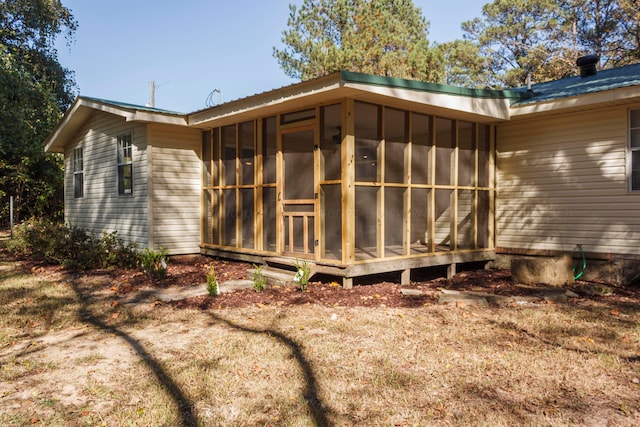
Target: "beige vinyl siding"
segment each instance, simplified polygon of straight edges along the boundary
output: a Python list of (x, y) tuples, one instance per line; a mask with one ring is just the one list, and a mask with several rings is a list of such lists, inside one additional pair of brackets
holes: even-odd
[(536, 120), (518, 121), (499, 125), (497, 129), (497, 212), (496, 216), (497, 246), (501, 248), (572, 251), (581, 243), (586, 252), (625, 254), (640, 254), (640, 194), (629, 194), (625, 166), (627, 143), (627, 108), (615, 107), (608, 109), (547, 117)]
[(152, 180), (151, 193), (153, 244), (154, 248), (165, 247), (171, 254), (200, 253), (200, 213), (201, 163), (200, 158), (201, 130), (175, 126), (149, 125), (149, 140), (151, 147), (151, 172)]
[[(104, 232), (118, 231), (119, 235), (143, 247), (147, 246), (149, 233), (146, 125), (127, 123), (123, 118), (103, 113), (94, 113), (66, 147), (65, 152), (65, 220), (68, 224), (88, 230), (98, 234)], [(116, 136), (131, 131), (133, 138), (133, 195), (118, 195), (116, 149)], [(84, 154), (84, 198), (74, 198), (72, 154), (74, 148), (83, 146)]]

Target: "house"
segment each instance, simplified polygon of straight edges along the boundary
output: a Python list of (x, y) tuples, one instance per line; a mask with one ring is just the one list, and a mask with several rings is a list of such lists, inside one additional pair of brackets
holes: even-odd
[(189, 127), (185, 116), (179, 113), (86, 97), (79, 96), (45, 143), (45, 151), (64, 153), (65, 186), (65, 222), (96, 233), (117, 231), (120, 237), (136, 243), (141, 247), (168, 247), (172, 253), (197, 253), (200, 249), (200, 207), (201, 179), (200, 168), (201, 130)]
[(44, 144), (47, 151), (65, 153), (65, 221), (95, 231), (115, 231), (143, 246), (167, 248), (172, 253), (199, 253), (277, 265), (291, 264), (304, 258), (313, 264), (315, 271), (342, 277), (344, 287), (350, 287), (355, 277), (385, 272), (398, 272), (402, 282), (407, 282), (413, 269), (447, 265), (452, 273), (456, 264), (487, 261), (504, 256), (576, 253), (580, 244), (590, 261), (591, 273), (618, 283), (636, 275), (640, 249), (640, 88), (640, 63), (512, 90), (480, 90), (347, 72), (311, 80), (186, 114), (80, 96)]

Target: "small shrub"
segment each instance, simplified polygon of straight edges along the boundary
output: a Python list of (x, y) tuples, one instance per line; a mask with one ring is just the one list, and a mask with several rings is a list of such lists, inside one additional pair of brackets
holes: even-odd
[(33, 218), (15, 226), (14, 231), (13, 238), (6, 247), (17, 256), (28, 257), (43, 261), (52, 261), (59, 262), (60, 254), (58, 253), (65, 240), (69, 230), (63, 223), (50, 221), (51, 220)]
[(117, 236), (117, 230), (110, 233), (103, 233), (100, 243), (101, 261), (103, 268), (115, 266), (126, 268), (132, 268), (137, 267), (139, 255), (138, 257), (137, 245), (134, 243), (128, 243)]
[(266, 279), (263, 273), (263, 265), (257, 266), (259, 265), (254, 264), (253, 285), (253, 289), (257, 292), (261, 292), (265, 289), (266, 285)]
[(310, 275), (311, 273), (311, 269), (306, 260), (299, 261), (301, 260), (296, 259), (295, 265), (297, 269), (296, 275), (294, 277), (294, 281), (298, 283), (302, 291), (306, 292), (309, 282)]
[(30, 257), (36, 260), (57, 263), (66, 268), (75, 270), (92, 268), (100, 264), (101, 254), (99, 244), (99, 239), (82, 229), (75, 227), (70, 227), (62, 223), (49, 220), (33, 218), (16, 226), (13, 240), (8, 244), (8, 249), (18, 256)]
[(84, 270), (92, 268), (122, 267), (127, 268), (135, 267), (139, 261), (135, 243), (126, 243), (118, 237), (117, 232), (105, 233), (100, 238), (81, 228), (66, 225), (62, 223), (45, 219), (37, 219), (33, 218), (16, 226), (14, 232), (14, 238), (8, 243), (8, 249), (18, 256), (27, 257), (40, 261), (52, 262), (73, 270)]
[(102, 254), (100, 250), (100, 240), (83, 229), (75, 227), (67, 227), (67, 232), (65, 237), (54, 243), (59, 245), (55, 255), (51, 253), (50, 258), (54, 258), (58, 255), (58, 262), (65, 268), (75, 270), (84, 270), (96, 267), (101, 266)]
[(207, 290), (209, 295), (211, 296), (215, 296), (219, 294), (219, 286), (215, 271), (214, 266), (211, 266), (210, 269), (209, 273), (207, 275)]
[(157, 251), (145, 247), (139, 256), (141, 264), (144, 272), (153, 278), (159, 280), (166, 278), (167, 273), (168, 251), (162, 247)]

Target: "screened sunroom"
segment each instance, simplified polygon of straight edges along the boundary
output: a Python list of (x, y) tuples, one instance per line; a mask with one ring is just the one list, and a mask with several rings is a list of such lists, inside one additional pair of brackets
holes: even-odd
[[(200, 126), (206, 122), (214, 125), (203, 132), (203, 183), (202, 248), (204, 253), (261, 262), (275, 260), (282, 265), (306, 258), (318, 271), (342, 277), (344, 286), (350, 287), (354, 277), (384, 272), (399, 272), (402, 282), (408, 282), (412, 269), (440, 265), (454, 266), (458, 263), (488, 260), (494, 257), (493, 215), (495, 195), (493, 169), (493, 128), (484, 110), (496, 112), (498, 107), (480, 105), (481, 113), (447, 114), (448, 109), (423, 101), (433, 93), (406, 86), (410, 81), (379, 78), (384, 84), (370, 85), (371, 76), (348, 75), (367, 90), (347, 86), (342, 72), (335, 87), (324, 81), (320, 88), (304, 91), (304, 84), (292, 86), (289, 99), (280, 92), (281, 100), (256, 99), (255, 108), (249, 108), (251, 97), (232, 108), (200, 112)], [(459, 94), (438, 93), (434, 99), (444, 96), (459, 98)]]

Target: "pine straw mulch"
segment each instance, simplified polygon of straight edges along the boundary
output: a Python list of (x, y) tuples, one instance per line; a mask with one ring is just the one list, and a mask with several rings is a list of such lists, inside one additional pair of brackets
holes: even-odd
[[(460, 272), (450, 279), (442, 277), (444, 271), (433, 268), (424, 270), (423, 277), (412, 278), (411, 285), (399, 285), (399, 273), (361, 278), (351, 290), (342, 289), (339, 278), (323, 277), (321, 281), (312, 281), (304, 293), (298, 287), (286, 286), (268, 287), (260, 293), (250, 289), (221, 294), (215, 297), (205, 296), (192, 297), (170, 302), (173, 307), (181, 309), (211, 309), (274, 306), (278, 307), (316, 304), (325, 306), (354, 307), (418, 307), (437, 303), (439, 294), (442, 289), (480, 292), (505, 296), (520, 296), (539, 297), (548, 286), (525, 286), (514, 284), (509, 270), (494, 270), (474, 269)], [(79, 272), (66, 272), (58, 266), (23, 259), (19, 261), (23, 269), (38, 274), (56, 273), (79, 275), (89, 279), (93, 276), (100, 277), (118, 296), (131, 295), (144, 289), (206, 286), (207, 276), (212, 265), (220, 282), (253, 278), (250, 272), (254, 265), (248, 263), (196, 255), (170, 257), (167, 278), (155, 281), (139, 269), (124, 269), (94, 270)], [(640, 287), (613, 287), (615, 294), (607, 296), (588, 296), (582, 295), (578, 298), (570, 298), (568, 303), (588, 304), (596, 301), (621, 305), (636, 304), (640, 299)], [(402, 289), (421, 290), (421, 295), (404, 295)], [(587, 282), (578, 281), (572, 289), (576, 289)], [(12, 258), (5, 253), (4, 258)]]
[[(317, 304), (325, 306), (356, 307), (416, 307), (437, 303), (439, 293), (441, 289), (482, 292), (506, 296), (540, 296), (541, 290), (549, 287), (525, 286), (516, 285), (512, 282), (510, 270), (492, 270), (477, 269), (461, 272), (448, 280), (441, 277), (418, 277), (408, 285), (401, 285), (393, 280), (400, 279), (390, 275), (386, 275), (365, 278), (349, 290), (343, 289), (338, 278), (325, 278), (321, 281), (312, 281), (305, 293), (298, 288), (286, 286), (270, 287), (259, 293), (251, 289), (222, 294), (215, 297), (205, 296), (192, 297), (170, 303), (177, 308), (206, 309), (275, 306), (287, 306)], [(206, 285), (206, 276), (212, 265), (220, 282), (243, 279), (252, 279), (251, 264), (201, 256), (175, 256), (170, 259), (167, 278), (155, 282), (146, 275), (138, 271), (128, 270), (112, 273), (117, 284), (118, 293), (122, 294), (136, 291), (143, 288), (163, 287), (202, 286)], [(584, 297), (570, 299), (570, 303), (596, 299), (627, 304), (631, 300), (639, 301), (640, 295), (639, 289), (616, 287), (614, 295), (603, 297)], [(421, 291), (421, 295), (403, 295), (401, 289), (413, 289)], [(424, 271), (433, 275), (434, 269)], [(580, 281), (576, 286), (585, 283)]]

